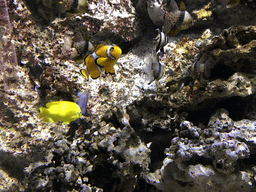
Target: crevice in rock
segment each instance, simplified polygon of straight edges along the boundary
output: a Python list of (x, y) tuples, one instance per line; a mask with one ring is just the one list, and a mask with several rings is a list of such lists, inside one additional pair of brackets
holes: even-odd
[[(162, 164), (162, 162), (166, 156), (164, 152), (164, 150), (170, 146), (171, 145), (171, 141), (173, 137), (173, 134), (169, 133), (170, 134), (163, 134), (156, 136), (152, 139), (152, 142), (150, 146), (151, 154), (150, 153), (151, 158), (151, 162), (149, 166), (149, 167), (152, 173), (153, 172), (157, 169), (161, 168)], [(161, 162), (160, 164), (158, 163)]]
[(112, 113), (110, 117), (107, 113), (103, 118), (101, 119), (107, 123), (107, 124), (110, 123), (116, 128), (121, 128), (121, 130), (124, 126), (124, 125), (120, 123), (115, 113)]
[(89, 179), (89, 183), (93, 186), (96, 186), (103, 189), (105, 191), (110, 191), (114, 188), (112, 187), (118, 183), (120, 183), (120, 179), (116, 178), (113, 178), (112, 174), (112, 170), (115, 168), (109, 164), (107, 165), (101, 164), (103, 165), (97, 165), (93, 167), (95, 167), (93, 171), (88, 173), (87, 174)]
[(135, 192), (147, 192), (152, 191), (157, 192), (161, 192), (161, 190), (159, 190), (155, 187), (154, 186), (147, 183), (144, 179), (140, 178), (137, 183), (134, 190), (132, 191)]
[(192, 159), (191, 157), (191, 160), (187, 161), (183, 161), (182, 164), (186, 166), (193, 165), (202, 164), (204, 166), (208, 165), (212, 165), (213, 164), (213, 160), (210, 158), (201, 157), (197, 155), (194, 155)]
[(25, 167), (26, 167), (32, 162), (28, 160), (27, 160), (25, 156), (15, 156), (12, 154), (8, 152), (2, 151), (1, 149), (0, 154), (0, 165), (1, 169), (8, 173), (8, 175), (17, 179), (21, 182), (23, 181), (25, 176), (23, 171)]
[(191, 122), (195, 125), (200, 127), (200, 125), (207, 126), (208, 123), (211, 116), (218, 108), (222, 108), (226, 109), (229, 113), (229, 116), (232, 120), (237, 121), (244, 119), (255, 120), (256, 118), (256, 96), (255, 94), (244, 97), (236, 96), (229, 98), (225, 99), (221, 101), (217, 101), (213, 100), (212, 102), (208, 102), (208, 103), (203, 109), (195, 111), (187, 111), (188, 115), (186, 119)]
[(209, 79), (216, 79), (220, 78), (224, 80), (226, 80), (236, 72), (233, 68), (229, 67), (224, 64), (223, 65), (220, 61), (219, 63), (217, 63), (215, 67), (211, 70), (211, 74)]

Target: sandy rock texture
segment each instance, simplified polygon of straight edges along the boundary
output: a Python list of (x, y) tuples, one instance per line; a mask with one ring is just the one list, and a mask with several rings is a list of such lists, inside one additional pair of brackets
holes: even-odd
[[(152, 82), (152, 67), (148, 60), (155, 48), (153, 41), (157, 34), (156, 27), (147, 15), (146, 1), (128, 0), (122, 1), (114, 0), (104, 1), (88, 0), (89, 9), (83, 13), (67, 15), (68, 11), (62, 7), (57, 0), (7, 0), (0, 2), (3, 17), (0, 21), (0, 72), (1, 78), (0, 109), (0, 173), (0, 191), (123, 191), (128, 192), (189, 191), (255, 191), (256, 158), (255, 105), (256, 107), (255, 87), (256, 37), (255, 4), (249, 1), (241, 0), (238, 6), (230, 9), (223, 7), (219, 1), (183, 1), (194, 20), (194, 26), (181, 32), (176, 37), (169, 37), (168, 42), (164, 49), (165, 55), (158, 60), (164, 65), (163, 76), (157, 81)], [(84, 39), (88, 38), (94, 46), (103, 41), (114, 43), (121, 47), (123, 53), (115, 66), (115, 74), (102, 74), (99, 78), (86, 81), (79, 70), (85, 67), (83, 63), (72, 60), (80, 52), (76, 50), (77, 34)], [(80, 118), (79, 123), (44, 123), (39, 118), (39, 108), (51, 101), (63, 100), (76, 102), (78, 90), (88, 90), (89, 98), (86, 114)]]

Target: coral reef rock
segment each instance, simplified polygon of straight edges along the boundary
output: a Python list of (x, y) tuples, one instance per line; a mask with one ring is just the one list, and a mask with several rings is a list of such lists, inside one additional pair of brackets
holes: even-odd
[(65, 11), (59, 8), (60, 1), (58, 0), (49, 1), (45, 0), (32, 1), (30, 0), (25, 0), (26, 4), (30, 10), (35, 21), (39, 26), (44, 28), (48, 25), (53, 21), (57, 21), (58, 25), (67, 25), (72, 28), (81, 31), (81, 29), (76, 28), (78, 25), (82, 25), (84, 29), (83, 30), (88, 31), (90, 36), (96, 36), (95, 39), (102, 37), (115, 43), (122, 41), (129, 41), (134, 39), (138, 34), (138, 33), (135, 21), (135, 9), (132, 4), (131, 0), (120, 1), (122, 0), (107, 1), (103, 1), (89, 0), (88, 3), (89, 9), (83, 13), (77, 13), (72, 15), (68, 17), (61, 17)]
[[(46, 190), (51, 189), (60, 190), (77, 188), (75, 190), (94, 190), (98, 187), (108, 191), (132, 191), (133, 187), (136, 183), (136, 179), (141, 172), (145, 172), (150, 162), (149, 154), (150, 152), (148, 148), (140, 140), (131, 127), (124, 127), (122, 130), (116, 129), (108, 124), (104, 124), (102, 123), (99, 128), (88, 131), (81, 137), (70, 142), (66, 140), (59, 140), (54, 144), (54, 148), (50, 150), (45, 162), (38, 162), (29, 166), (25, 171), (27, 175), (26, 180), (30, 189), (39, 190), (37, 189)], [(89, 185), (96, 185), (96, 188)], [(41, 174), (43, 171), (44, 175)]]
[[(163, 48), (164, 54), (159, 58), (154, 43), (158, 30), (147, 14), (147, 0), (114, 0), (104, 1), (88, 0), (88, 9), (81, 13), (71, 13), (69, 6), (60, 7), (59, 0), (7, 0), (0, 0), (0, 53), (1, 84), (0, 97), (0, 166), (1, 182), (0, 191), (67, 191), (158, 192), (162, 191), (209, 192), (256, 191), (256, 134), (255, 53), (256, 47), (255, 9), (254, 4), (247, 1), (240, 1), (238, 6), (229, 9), (216, 7), (214, 1), (198, 0), (184, 1), (195, 25), (170, 38)], [(75, 58), (82, 53), (89, 41), (94, 47), (102, 41), (110, 41), (121, 47), (123, 53), (114, 66), (115, 74), (101, 74), (98, 78), (87, 81), (79, 71), (84, 68), (83, 57), (79, 63)], [(40, 107), (51, 101), (78, 101), (77, 92), (87, 90), (89, 96), (86, 111), (77, 121), (64, 125), (60, 122), (54, 123), (46, 123), (39, 119)], [(248, 26), (238, 25), (243, 19)], [(63, 0), (60, 2), (77, 2), (70, 0)], [(228, 22), (229, 17), (235, 18)], [(182, 1), (177, 0), (177, 6)]]
[(198, 57), (197, 61), (194, 65), (194, 73), (196, 77), (200, 79), (202, 83), (206, 79), (219, 77), (228, 79), (234, 72), (239, 72), (249, 74), (255, 74), (255, 65), (256, 60), (254, 56), (256, 54), (255, 50), (256, 44), (256, 30), (255, 26), (234, 26), (224, 30), (220, 35), (215, 37), (207, 44), (203, 47)]
[(153, 173), (149, 173), (144, 176), (147, 181), (162, 191), (214, 191), (220, 190), (225, 191), (244, 191), (242, 190), (253, 191), (256, 189), (253, 187), (255, 171), (254, 170), (254, 164), (246, 164), (245, 162), (253, 161), (255, 157), (255, 147), (254, 143), (255, 127), (255, 121), (243, 120), (234, 122), (228, 115), (227, 111), (223, 109), (219, 109), (211, 118), (206, 128), (202, 129), (195, 126), (190, 121), (183, 121), (180, 126), (180, 136), (172, 138), (170, 147), (165, 149), (165, 152), (167, 156), (163, 161), (162, 167)]

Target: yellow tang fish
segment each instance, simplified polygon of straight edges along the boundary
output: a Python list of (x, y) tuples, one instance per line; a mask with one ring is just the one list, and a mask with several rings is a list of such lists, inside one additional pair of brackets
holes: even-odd
[(40, 107), (40, 113), (39, 118), (43, 118), (43, 121), (46, 122), (52, 123), (60, 121), (62, 121), (64, 125), (65, 124), (75, 120), (79, 118), (82, 114), (79, 105), (73, 102), (67, 101), (53, 101), (55, 102), (50, 102), (46, 104), (46, 108), (42, 107)]
[(123, 53), (122, 52), (121, 48), (115, 45), (105, 45), (102, 43), (98, 45), (97, 46), (94, 52), (86, 57), (85, 56), (84, 62), (86, 66), (86, 69), (82, 69), (81, 72), (86, 78), (87, 80), (89, 79), (89, 75), (93, 78), (98, 78), (103, 71), (107, 73), (115, 73), (113, 66), (117, 61), (121, 55)]

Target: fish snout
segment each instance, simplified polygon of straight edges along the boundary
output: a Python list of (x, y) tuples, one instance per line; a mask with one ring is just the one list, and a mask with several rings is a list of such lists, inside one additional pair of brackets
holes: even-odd
[(182, 25), (178, 28), (181, 30), (185, 30), (194, 25), (194, 22), (192, 17), (186, 10), (185, 13), (184, 19)]

